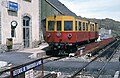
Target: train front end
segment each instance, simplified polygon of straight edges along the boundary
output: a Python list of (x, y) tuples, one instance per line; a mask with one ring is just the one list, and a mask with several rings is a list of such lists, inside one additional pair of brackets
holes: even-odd
[[(75, 32), (72, 31), (74, 31), (74, 27), (75, 21), (74, 22), (75, 18), (72, 16), (49, 16), (48, 18), (47, 16), (46, 23), (46, 40), (48, 43), (51, 49), (55, 51), (56, 50), (59, 50), (59, 52), (57, 51), (56, 54), (66, 54), (64, 53), (68, 54), (70, 52), (71, 52), (69, 48), (70, 48), (75, 45), (76, 41), (76, 37)], [(67, 51), (68, 53), (66, 53)], [(55, 52), (54, 53), (55, 55)]]

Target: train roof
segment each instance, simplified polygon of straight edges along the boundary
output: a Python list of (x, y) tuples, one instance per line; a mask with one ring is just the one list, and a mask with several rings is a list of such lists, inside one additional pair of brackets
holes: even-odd
[(92, 24), (98, 24), (95, 22), (84, 19), (77, 18), (73, 16), (67, 15), (54, 15), (52, 16), (47, 16), (47, 18), (52, 19), (56, 18), (56, 17), (60, 18), (58, 17), (68, 17), (73, 18), (77, 21), (88, 22), (90, 22)]

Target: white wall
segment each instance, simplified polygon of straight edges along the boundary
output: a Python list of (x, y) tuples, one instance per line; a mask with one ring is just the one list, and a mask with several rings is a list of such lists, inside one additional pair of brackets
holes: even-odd
[[(37, 40), (38, 42), (39, 38), (39, 26), (40, 26), (39, 22), (40, 24), (39, 20), (40, 22), (39, 15), (39, 3), (38, 1), (40, 0), (32, 0), (32, 2), (28, 2), (21, 0), (0, 0), (0, 6), (1, 18), (2, 32), (1, 30), (2, 38), (2, 44), (5, 45), (6, 43), (6, 38), (11, 38), (11, 21), (16, 20), (18, 23), (18, 25), (15, 30), (16, 30), (16, 37), (13, 38), (14, 45), (15, 44), (22, 44), (23, 46), (23, 30), (22, 23), (22, 19), (24, 15), (29, 15), (31, 18), (31, 35), (30, 39), (31, 37), (30, 41), (32, 46), (32, 42), (35, 40)], [(18, 3), (19, 4), (19, 8), (17, 14), (17, 16), (15, 16), (9, 15), (6, 5), (7, 1), (13, 1)]]

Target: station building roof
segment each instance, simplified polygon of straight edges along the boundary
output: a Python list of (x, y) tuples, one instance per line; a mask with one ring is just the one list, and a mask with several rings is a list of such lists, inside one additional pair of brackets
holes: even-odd
[(76, 17), (78, 16), (73, 12), (70, 10), (63, 4), (58, 0), (46, 0), (46, 2), (47, 2), (54, 8), (58, 11), (63, 15), (68, 15)]

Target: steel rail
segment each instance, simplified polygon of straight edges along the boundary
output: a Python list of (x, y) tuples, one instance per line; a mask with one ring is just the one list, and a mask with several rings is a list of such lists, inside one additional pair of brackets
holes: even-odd
[[(113, 57), (117, 50), (120, 46), (120, 44), (118, 44), (117, 42), (117, 47), (116, 45), (114, 51), (111, 55), (110, 57), (109, 55), (109, 59), (108, 57), (107, 61), (102, 68), (98, 74), (95, 78), (99, 78), (99, 77), (104, 69)], [(118, 42), (120, 43), (120, 41)], [(113, 46), (114, 48), (114, 45)]]
[[(97, 56), (92, 60), (85, 65), (79, 70), (76, 72), (70, 77), (68, 78), (74, 78), (84, 69), (90, 64), (94, 61), (101, 57), (104, 53), (104, 52), (110, 48), (111, 47), (108, 48), (107, 46), (106, 50), (105, 48), (103, 52), (102, 50), (102, 53)], [(115, 44), (116, 43), (118, 42), (116, 40), (114, 43), (109, 46), (111, 46)]]

